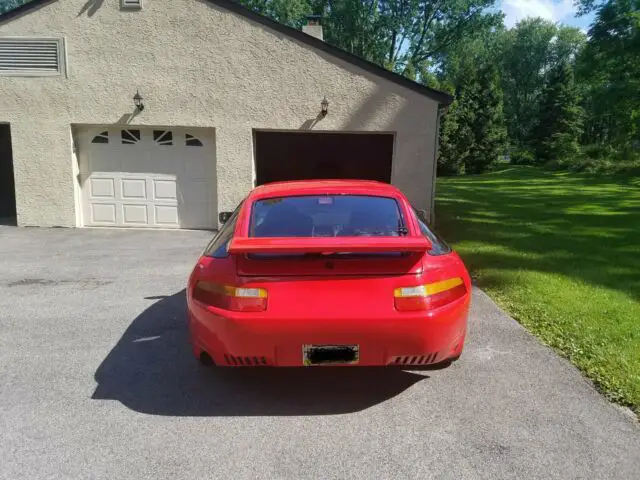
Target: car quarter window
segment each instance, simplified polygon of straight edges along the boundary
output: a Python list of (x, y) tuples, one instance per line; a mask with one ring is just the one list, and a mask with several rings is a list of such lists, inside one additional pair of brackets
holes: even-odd
[(423, 235), (431, 241), (432, 247), (428, 253), (435, 256), (438, 255), (442, 255), (450, 253), (452, 250), (441, 237), (428, 227), (428, 226), (420, 217), (417, 211), (414, 209), (420, 229)]
[(203, 255), (215, 258), (225, 258), (229, 255), (228, 248), (229, 243), (234, 233), (238, 218), (239, 212), (243, 203), (242, 201), (235, 209), (230, 217), (206, 247)]

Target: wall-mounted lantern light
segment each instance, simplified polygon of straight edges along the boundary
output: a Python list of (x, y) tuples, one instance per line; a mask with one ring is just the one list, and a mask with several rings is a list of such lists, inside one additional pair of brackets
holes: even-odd
[(329, 102), (325, 96), (321, 103), (321, 114), (323, 117), (327, 115), (329, 106)]
[(143, 98), (137, 90), (136, 93), (133, 98), (135, 106), (137, 111), (141, 111), (144, 110)]

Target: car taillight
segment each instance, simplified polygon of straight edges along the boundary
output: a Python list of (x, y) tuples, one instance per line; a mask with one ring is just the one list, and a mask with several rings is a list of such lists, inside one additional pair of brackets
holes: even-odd
[(417, 311), (433, 309), (440, 307), (463, 297), (468, 292), (462, 278), (457, 277), (446, 280), (419, 286), (398, 288), (394, 290), (394, 298), (395, 308), (400, 311)]
[(249, 288), (228, 286), (206, 281), (198, 281), (194, 288), (193, 295), (194, 299), (208, 305), (227, 310), (239, 312), (257, 312), (266, 310), (267, 304), (267, 290), (260, 288)]

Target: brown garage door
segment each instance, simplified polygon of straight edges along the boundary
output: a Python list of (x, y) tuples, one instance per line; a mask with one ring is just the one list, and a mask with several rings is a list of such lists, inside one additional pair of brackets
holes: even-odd
[(390, 183), (394, 135), (388, 134), (301, 133), (295, 132), (273, 132), (255, 131), (256, 177), (257, 185), (278, 181), (313, 179), (358, 179), (375, 180)]

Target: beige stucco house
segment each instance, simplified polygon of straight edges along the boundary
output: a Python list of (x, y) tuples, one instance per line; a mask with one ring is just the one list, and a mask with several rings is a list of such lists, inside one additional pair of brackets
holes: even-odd
[(232, 209), (253, 186), (266, 182), (302, 178), (369, 178), (389, 181), (401, 188), (418, 208), (433, 212), (438, 106), (449, 103), (451, 97), (400, 77), (324, 43), (313, 25), (306, 32), (289, 29), (225, 0), (35, 0), (0, 17), (0, 200), (6, 212), (16, 211), (18, 225), (183, 228), (216, 228), (218, 212)]

